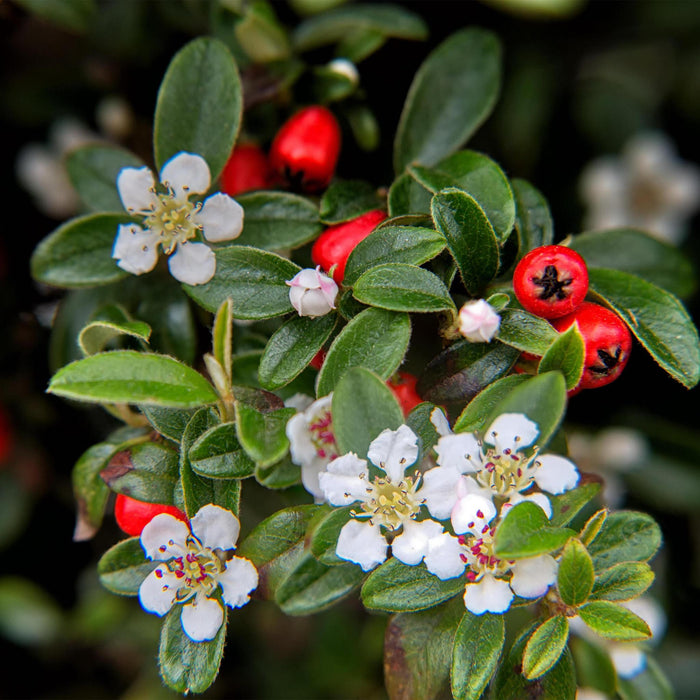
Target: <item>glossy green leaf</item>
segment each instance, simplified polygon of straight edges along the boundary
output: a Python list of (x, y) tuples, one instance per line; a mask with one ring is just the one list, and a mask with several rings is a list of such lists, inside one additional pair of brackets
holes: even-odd
[(136, 339), (144, 343), (148, 343), (151, 333), (151, 328), (145, 323), (138, 321), (133, 321), (123, 308), (115, 305), (111, 305), (102, 309), (97, 319), (85, 326), (78, 337), (78, 343), (85, 356), (92, 355), (103, 351), (111, 341), (123, 335)]
[(195, 286), (183, 285), (186, 292), (199, 304), (209, 311), (216, 311), (222, 302), (230, 297), (233, 303), (233, 317), (239, 319), (257, 320), (281, 315), (293, 311), (289, 298), (289, 288), (285, 283), (293, 278), (300, 270), (298, 266), (283, 257), (254, 248), (236, 245), (216, 250), (217, 265), (215, 275), (207, 284)]
[(561, 556), (558, 572), (557, 584), (561, 598), (568, 606), (579, 606), (587, 600), (593, 588), (594, 580), (594, 573), (593, 562), (584, 545), (576, 539), (572, 539), (566, 545)]
[(494, 230), (486, 215), (474, 198), (456, 188), (446, 188), (434, 196), (431, 203), (431, 209), (436, 228), (442, 232), (447, 241), (447, 245), (454, 258), (468, 292), (474, 296), (478, 296), (486, 285), (497, 274), (499, 259), (498, 244)]
[(609, 655), (600, 644), (591, 643), (578, 635), (574, 635), (570, 638), (569, 645), (575, 660), (576, 667), (577, 681), (580, 686), (596, 689), (609, 696), (614, 696), (617, 679), (616, 672)]
[(410, 320), (407, 314), (393, 312), (381, 309), (370, 308), (363, 311), (353, 318), (335, 339), (330, 347), (324, 363), (318, 375), (317, 388), (317, 396), (325, 396), (333, 390), (344, 372), (352, 367), (361, 366), (374, 372), (384, 379), (388, 378), (401, 364), (409, 343), (411, 328)]
[(195, 410), (180, 409), (146, 405), (139, 407), (149, 422), (158, 433), (171, 440), (179, 444), (185, 429), (194, 414)]
[(607, 601), (593, 601), (581, 606), (578, 611), (579, 616), (588, 627), (601, 637), (617, 641), (642, 641), (651, 637), (651, 632), (648, 625), (644, 620), (628, 609), (615, 603)]
[(297, 484), (301, 483), (301, 469), (299, 465), (293, 463), (289, 455), (286, 455), (279, 461), (264, 467), (257, 465), (255, 469), (255, 477), (257, 482), (263, 486), (270, 489), (285, 489)]
[(436, 445), (440, 437), (431, 421), (431, 416), (436, 407), (432, 402), (422, 402), (413, 408), (404, 421), (419, 438), (419, 445), (420, 449), (418, 463)]
[(333, 331), (337, 322), (337, 315), (328, 314), (317, 318), (294, 316), (273, 334), (268, 341), (260, 361), (258, 372), (261, 385), (267, 389), (273, 390), (286, 385), (301, 373), (309, 364), (313, 358), (324, 345)]
[(246, 478), (254, 473), (255, 465), (243, 449), (237, 438), (235, 423), (224, 423), (212, 427), (197, 438), (190, 448), (189, 457), (192, 469), (199, 475), (211, 478)]
[(212, 350), (214, 358), (219, 365), (224, 371), (226, 376), (230, 382), (232, 371), (232, 339), (233, 329), (232, 322), (233, 318), (232, 313), (232, 303), (229, 297), (219, 307), (215, 315), (212, 327)]
[(348, 59), (354, 63), (358, 64), (365, 59), (380, 49), (387, 41), (387, 37), (380, 32), (371, 30), (358, 30), (352, 31), (346, 36), (338, 42), (335, 51), (336, 56)]
[(559, 335), (555, 329), (544, 319), (540, 318), (521, 309), (505, 309), (500, 312), (501, 321), (497, 335), (498, 340), (510, 346), (537, 356), (543, 356), (554, 342), (558, 339)]
[(326, 514), (322, 515), (310, 533), (309, 548), (314, 557), (324, 564), (329, 566), (348, 563), (336, 555), (337, 543), (340, 531), (350, 520), (353, 506), (330, 508)]
[(538, 368), (538, 374), (556, 370), (560, 371), (566, 380), (566, 387), (569, 391), (578, 385), (584, 370), (585, 350), (584, 339), (579, 330), (577, 324), (573, 324), (556, 339), (547, 350), (540, 361)]
[(688, 388), (694, 387), (700, 378), (700, 341), (697, 330), (686, 310), (677, 298), (660, 288), (629, 273), (603, 269), (589, 269), (590, 288), (615, 310), (628, 325), (632, 332), (651, 355), (655, 361), (675, 379)]
[(138, 595), (140, 585), (150, 572), (156, 567), (157, 562), (147, 560), (139, 537), (133, 537), (119, 542), (104, 553), (98, 563), (97, 571), (101, 584), (114, 594), (132, 596)]
[(397, 401), (391, 391), (381, 379), (363, 367), (354, 367), (343, 374), (334, 390), (332, 404), (333, 430), (340, 454), (354, 452), (363, 459), (366, 455), (369, 445), (384, 429), (397, 429), (403, 422), (403, 414)]
[(72, 363), (58, 371), (49, 382), (48, 392), (68, 398), (92, 402), (151, 404), (185, 408), (214, 402), (218, 398), (207, 380), (193, 369), (167, 356), (131, 351), (115, 351), (94, 355)]
[(495, 672), (505, 641), (505, 628), (503, 615), (487, 614), (475, 615), (466, 610), (461, 620), (454, 641), (452, 662), (451, 683), (453, 697), (457, 700), (479, 700)]
[(567, 619), (562, 615), (555, 615), (539, 625), (529, 639), (525, 647), (522, 667), (524, 676), (529, 680), (537, 679), (549, 671), (557, 662), (565, 649), (569, 634), (569, 627)]
[(412, 226), (388, 226), (377, 229), (364, 239), (355, 247), (350, 255), (345, 269), (344, 284), (352, 286), (361, 275), (376, 266), (391, 263), (402, 263), (412, 265), (420, 265), (438, 255), (445, 248), (445, 239), (438, 231)]
[(571, 522), (580, 511), (597, 495), (601, 488), (600, 481), (580, 483), (578, 487), (567, 491), (561, 495), (549, 497), (553, 512), (549, 522), (553, 525), (560, 526), (566, 525)]
[(390, 187), (387, 202), (389, 214), (392, 218), (412, 215), (429, 214), (430, 210), (431, 193), (423, 187), (408, 173), (398, 175)]
[(606, 569), (622, 562), (637, 561), (647, 561), (653, 557), (661, 543), (661, 532), (659, 527), (652, 517), (646, 514), (632, 511), (618, 511), (609, 515), (595, 540), (588, 546), (588, 550), (592, 557), (596, 570)]
[(102, 285), (117, 281), (129, 274), (117, 266), (112, 256), (112, 250), (119, 225), (133, 223), (134, 219), (125, 214), (89, 214), (69, 221), (59, 227), (38, 245), (31, 258), (31, 273), (37, 281), (57, 287), (76, 288)]
[(353, 294), (358, 300), (369, 305), (394, 311), (417, 312), (425, 313), (451, 310), (456, 313), (456, 309), (447, 289), (439, 278), (425, 269), (403, 263), (391, 263), (371, 268), (354, 283)]
[(397, 175), (408, 165), (415, 162), (430, 167), (460, 147), (488, 117), (495, 104), (500, 87), (501, 53), (498, 41), (492, 33), (478, 28), (468, 28), (454, 33), (431, 53), (416, 73), (405, 102), (394, 142), (394, 165)]
[(596, 577), (591, 596), (592, 600), (626, 601), (640, 596), (650, 587), (654, 580), (654, 574), (647, 562), (625, 562), (613, 566), (600, 572)]
[(579, 535), (579, 540), (586, 546), (592, 542), (599, 533), (608, 515), (609, 511), (605, 508), (598, 511), (591, 516), (585, 524)]
[(513, 179), (511, 183), (516, 209), (516, 218), (515, 225), (518, 237), (518, 258), (522, 258), (526, 253), (535, 248), (553, 243), (553, 221), (547, 201), (541, 193), (527, 181), (520, 179)]
[(234, 59), (224, 43), (210, 37), (200, 37), (190, 42), (174, 56), (162, 81), (158, 95), (154, 121), (154, 148), (156, 164), (159, 170), (174, 156), (182, 151), (202, 156), (208, 163), (213, 181), (218, 177), (232, 151), (239, 129), (242, 111), (242, 95), (240, 79)]
[(236, 406), (238, 438), (245, 451), (256, 464), (262, 467), (269, 466), (279, 461), (288, 450), (289, 442), (285, 432), (287, 422), (297, 411), (292, 408), (282, 408), (267, 412), (258, 411), (253, 407), (242, 402), (237, 402)]
[(369, 211), (380, 208), (381, 202), (374, 187), (365, 181), (357, 180), (333, 182), (321, 197), (320, 206), (320, 220), (327, 225), (335, 225), (355, 218)]

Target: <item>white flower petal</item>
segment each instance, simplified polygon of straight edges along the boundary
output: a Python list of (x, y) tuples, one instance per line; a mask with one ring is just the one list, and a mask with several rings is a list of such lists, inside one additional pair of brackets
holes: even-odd
[(216, 265), (215, 253), (204, 243), (183, 242), (178, 244), (176, 252), (169, 257), (169, 268), (172, 275), (180, 282), (191, 285), (205, 284), (214, 276)]
[(440, 408), (436, 407), (432, 411), (430, 415), (430, 420), (439, 436), (444, 436), (452, 433), (448, 420), (444, 413)]
[(123, 224), (118, 227), (118, 231), (112, 251), (112, 256), (120, 267), (128, 272), (138, 275), (148, 272), (154, 268), (158, 259), (158, 235), (133, 224)]
[(327, 471), (320, 474), (319, 479), (320, 487), (327, 501), (333, 505), (340, 506), (348, 505), (358, 500), (364, 500), (367, 494), (368, 481), (360, 477), (368, 472), (368, 466), (365, 460), (361, 460), (353, 453), (348, 453), (330, 462), (327, 467)]
[(428, 553), (429, 543), (432, 538), (442, 534), (443, 530), (441, 525), (431, 520), (427, 520), (419, 522), (409, 520), (404, 523), (402, 533), (392, 541), (392, 554), (403, 563), (412, 566), (420, 563), (424, 556)]
[(418, 493), (423, 500), (431, 515), (438, 520), (444, 520), (449, 518), (458, 498), (457, 488), (462, 476), (456, 469), (441, 466), (426, 471), (423, 475), (423, 482)]
[(475, 495), (487, 500), (488, 501), (492, 501), (494, 494), (490, 487), (481, 487), (474, 478), (464, 475), (457, 485), (457, 494), (458, 500), (470, 495)]
[(428, 544), (428, 552), (424, 557), (425, 564), (429, 571), (444, 580), (461, 575), (464, 571), (466, 564), (463, 554), (464, 550), (458, 539), (446, 532), (439, 536), (431, 538)]
[(627, 178), (618, 160), (612, 157), (604, 157), (593, 160), (583, 171), (580, 180), (580, 194), (590, 207), (604, 207), (609, 203), (616, 204), (624, 199), (627, 186)]
[(314, 398), (302, 393), (295, 393), (294, 395), (284, 400), (284, 407), (293, 408), (300, 413), (305, 412), (314, 402)]
[(140, 538), (141, 544), (148, 558), (155, 560), (161, 560), (165, 561), (175, 556), (180, 556), (186, 547), (186, 540), (190, 533), (189, 527), (181, 520), (169, 514), (163, 513), (157, 515), (143, 528)]
[(315, 503), (323, 503), (325, 499), (324, 493), (319, 480), (320, 475), (325, 472), (328, 461), (316, 456), (314, 459), (304, 463), (301, 466), (301, 474), (302, 484), (307, 491), (314, 496)]
[(330, 303), (325, 293), (320, 289), (306, 289), (294, 286), (290, 288), (289, 293), (290, 303), (300, 316), (316, 317), (325, 315), (335, 308), (334, 298)]
[(612, 662), (618, 675), (624, 678), (631, 678), (642, 672), (646, 666), (646, 656), (641, 649), (630, 643), (616, 643), (610, 645), (608, 648)]
[(203, 234), (208, 241), (213, 242), (232, 240), (238, 237), (243, 229), (244, 211), (241, 205), (227, 194), (217, 193), (206, 199), (201, 210), (195, 214), (194, 219), (195, 223), (202, 226)]
[(532, 445), (540, 433), (537, 424), (527, 418), (523, 413), (506, 413), (496, 418), (484, 435), (484, 442), (495, 446), (500, 453), (506, 450), (516, 451)]
[(215, 599), (197, 595), (192, 601), (183, 606), (180, 618), (183, 630), (195, 642), (209, 641), (215, 637), (223, 622), (224, 612), (219, 602)]
[(152, 172), (147, 166), (140, 168), (124, 168), (118, 173), (116, 184), (121, 201), (127, 211), (131, 213), (147, 213), (158, 206), (159, 200), (155, 193), (155, 180)]
[(535, 598), (543, 595), (556, 580), (558, 566), (556, 560), (549, 555), (540, 555), (540, 556), (518, 560), (512, 567), (513, 574), (510, 583), (512, 590), (519, 596), (525, 598)]
[(240, 530), (240, 524), (238, 518), (230, 511), (211, 503), (200, 508), (196, 514), (191, 520), (192, 533), (197, 537), (204, 546), (213, 549), (220, 548), (225, 550), (234, 549)]
[(290, 455), (293, 462), (298, 465), (310, 464), (317, 456), (316, 448), (311, 439), (311, 434), (308, 427), (308, 421), (305, 413), (298, 413), (289, 419), (286, 425), (285, 430), (286, 435), (290, 442)]
[(418, 455), (418, 438), (408, 426), (404, 424), (396, 430), (384, 429), (370, 445), (368, 451), (368, 459), (375, 465), (384, 470), (394, 484), (398, 484), (403, 478), (406, 469), (415, 463)]
[(198, 155), (182, 152), (169, 159), (163, 167), (160, 174), (160, 179), (163, 184), (173, 189), (178, 199), (185, 199), (192, 194), (203, 194), (209, 189), (211, 180), (209, 167), (205, 159)]
[(476, 615), (480, 615), (486, 612), (495, 613), (502, 613), (509, 609), (513, 594), (507, 582), (495, 578), (487, 573), (478, 583), (468, 583), (465, 588), (464, 599), (466, 609)]
[(245, 605), (250, 599), (250, 594), (258, 586), (258, 573), (254, 565), (247, 559), (240, 557), (233, 557), (226, 565), (225, 570), (219, 575), (218, 580), (223, 592), (222, 598), (229, 607), (236, 608)]
[(491, 305), (483, 299), (466, 302), (461, 308), (458, 315), (459, 321), (459, 333), (471, 342), (479, 343), (484, 342), (490, 342), (499, 330), (501, 318)]
[(534, 493), (524, 495), (519, 493), (512, 494), (508, 502), (502, 506), (501, 515), (505, 514), (509, 508), (523, 501), (529, 501), (534, 503), (540, 507), (545, 513), (550, 520), (552, 515), (552, 510), (550, 500), (542, 493), (536, 492)]
[(462, 473), (472, 473), (480, 470), (483, 466), (483, 457), (478, 441), (472, 433), (458, 433), (441, 436), (435, 448), (437, 455), (437, 464), (441, 466), (448, 466), (456, 469)]
[(336, 550), (336, 556), (360, 565), (364, 571), (369, 571), (386, 560), (388, 545), (378, 526), (374, 526), (367, 522), (362, 522), (355, 520), (351, 520), (340, 530)]
[(569, 460), (561, 456), (550, 454), (546, 454), (538, 457), (537, 462), (539, 466), (535, 473), (534, 478), (539, 488), (549, 493), (557, 495), (562, 493), (575, 487), (579, 479), (579, 474), (575, 465)]
[(139, 590), (139, 600), (144, 610), (162, 616), (168, 612), (174, 603), (179, 585), (179, 581), (175, 575), (169, 571), (165, 565), (161, 565), (149, 574), (140, 585)]
[(455, 533), (460, 534), (469, 533), (476, 534), (480, 534), (486, 525), (495, 517), (497, 512), (493, 502), (478, 495), (470, 494), (459, 500), (452, 511), (451, 520)]

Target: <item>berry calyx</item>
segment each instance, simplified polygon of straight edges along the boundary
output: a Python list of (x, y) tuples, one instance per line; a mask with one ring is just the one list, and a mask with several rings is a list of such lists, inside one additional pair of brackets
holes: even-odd
[(275, 137), (270, 149), (270, 165), (274, 173), (286, 183), (290, 188), (312, 192), (321, 190), (328, 185), (334, 174), (341, 147), (341, 129), (335, 117), (327, 108), (320, 106), (312, 106), (301, 110), (291, 117), (281, 128)]
[(417, 377), (407, 372), (397, 371), (387, 382), (387, 384), (398, 401), (405, 416), (409, 414), (412, 409), (423, 401), (416, 391)]
[(164, 513), (169, 514), (187, 523), (189, 522), (185, 514), (174, 506), (143, 502), (121, 494), (117, 494), (114, 511), (116, 521), (119, 527), (127, 534), (133, 536), (140, 536), (143, 529), (155, 516)]
[(525, 310), (543, 318), (551, 319), (561, 317), (573, 312), (583, 301), (588, 291), (588, 275), (586, 263), (578, 253), (564, 246), (552, 245), (535, 248), (524, 256), (515, 268), (513, 282), (515, 295)]
[(584, 339), (585, 347), (584, 371), (581, 380), (575, 389), (587, 389), (600, 387), (608, 384), (618, 377), (627, 363), (632, 345), (632, 337), (625, 323), (613, 312), (597, 304), (590, 302), (583, 302), (573, 314), (551, 321), (555, 329), (561, 332), (569, 328), (573, 323), (577, 323), (580, 332)]
[(323, 232), (315, 242), (312, 248), (311, 255), (314, 264), (319, 265), (327, 272), (335, 265), (332, 277), (336, 283), (340, 284), (344, 278), (345, 266), (350, 255), (359, 242), (368, 236), (376, 226), (387, 218), (387, 214), (381, 210), (372, 210), (360, 216), (343, 223), (330, 227)]
[(234, 148), (221, 174), (221, 190), (231, 196), (253, 190), (260, 190), (269, 188), (271, 184), (270, 170), (266, 154), (255, 144), (241, 144)]

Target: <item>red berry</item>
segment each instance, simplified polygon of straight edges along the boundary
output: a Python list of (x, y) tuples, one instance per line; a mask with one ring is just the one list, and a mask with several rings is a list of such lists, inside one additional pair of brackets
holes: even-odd
[(285, 180), (290, 186), (309, 191), (319, 191), (328, 185), (334, 174), (341, 146), (341, 130), (335, 117), (327, 108), (320, 106), (312, 106), (301, 110), (291, 117), (281, 128), (273, 140), (270, 151), (270, 164), (274, 173)]
[(358, 243), (369, 235), (377, 225), (387, 218), (387, 214), (380, 210), (372, 210), (354, 219), (331, 227), (323, 232), (315, 242), (312, 248), (311, 255), (314, 264), (319, 265), (328, 272), (334, 264), (336, 267), (333, 273), (333, 278), (337, 284), (342, 283), (348, 258)]
[(314, 356), (310, 362), (310, 366), (316, 370), (320, 370), (325, 360), (327, 353), (326, 349), (320, 349)]
[(549, 319), (561, 317), (573, 312), (584, 299), (588, 291), (588, 274), (585, 261), (578, 253), (564, 246), (552, 245), (535, 248), (525, 255), (515, 268), (513, 280), (514, 292), (524, 309), (540, 317)]
[(407, 416), (413, 408), (422, 402), (423, 400), (418, 394), (416, 390), (417, 377), (407, 372), (399, 371), (394, 376), (387, 380), (387, 384), (398, 401), (402, 409), (405, 417)]
[(248, 191), (266, 189), (271, 186), (271, 181), (269, 167), (266, 155), (259, 147), (253, 144), (243, 144), (235, 146), (221, 174), (221, 190), (227, 194), (233, 196)]
[(623, 321), (613, 312), (597, 304), (590, 302), (583, 302), (576, 311), (562, 318), (556, 319), (551, 322), (556, 329), (561, 332), (567, 329), (576, 321), (585, 344), (584, 372), (576, 389), (587, 389), (601, 387), (613, 381), (620, 375), (628, 360), (632, 344), (631, 334)]
[(188, 524), (188, 519), (184, 513), (174, 506), (142, 502), (119, 493), (116, 499), (114, 511), (116, 522), (125, 533), (134, 536), (140, 536), (143, 529), (156, 515), (163, 513), (170, 514)]

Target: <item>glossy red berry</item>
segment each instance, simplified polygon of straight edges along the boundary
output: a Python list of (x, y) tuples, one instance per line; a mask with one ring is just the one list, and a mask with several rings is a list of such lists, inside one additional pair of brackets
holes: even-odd
[(155, 516), (162, 513), (170, 514), (186, 523), (188, 522), (186, 515), (174, 506), (142, 502), (119, 493), (116, 499), (114, 511), (116, 522), (125, 533), (134, 536), (139, 536), (145, 526)]
[(242, 144), (236, 146), (232, 152), (221, 174), (221, 190), (231, 196), (253, 190), (268, 189), (271, 185), (270, 169), (266, 155), (256, 144)]
[(339, 284), (342, 282), (348, 257), (357, 244), (371, 233), (377, 225), (387, 218), (387, 214), (380, 210), (372, 210), (354, 219), (331, 227), (320, 235), (312, 247), (311, 256), (315, 265), (319, 265), (328, 273), (332, 266), (336, 265), (333, 275), (334, 281)]
[(584, 299), (588, 291), (588, 274), (585, 261), (578, 253), (564, 246), (552, 245), (537, 247), (525, 255), (515, 268), (513, 280), (514, 292), (524, 309), (540, 317), (549, 319), (558, 318), (573, 312)]
[(407, 416), (413, 408), (422, 402), (423, 400), (418, 394), (416, 390), (417, 377), (407, 372), (399, 371), (386, 382), (398, 401), (405, 416)]
[(312, 106), (301, 110), (291, 117), (281, 128), (275, 137), (270, 149), (270, 164), (274, 174), (284, 180), (290, 187), (307, 191), (317, 191), (326, 187), (333, 177), (340, 151), (341, 141), (341, 129), (335, 117), (327, 108), (320, 106)]
[(314, 356), (310, 362), (310, 366), (316, 370), (320, 370), (325, 360), (327, 353), (326, 349), (320, 349)]
[(597, 304), (590, 302), (583, 302), (573, 313), (550, 322), (560, 332), (569, 328), (573, 323), (577, 323), (585, 344), (585, 356), (583, 377), (575, 389), (587, 389), (600, 387), (608, 384), (618, 377), (627, 363), (632, 345), (632, 337), (625, 323), (613, 312)]

